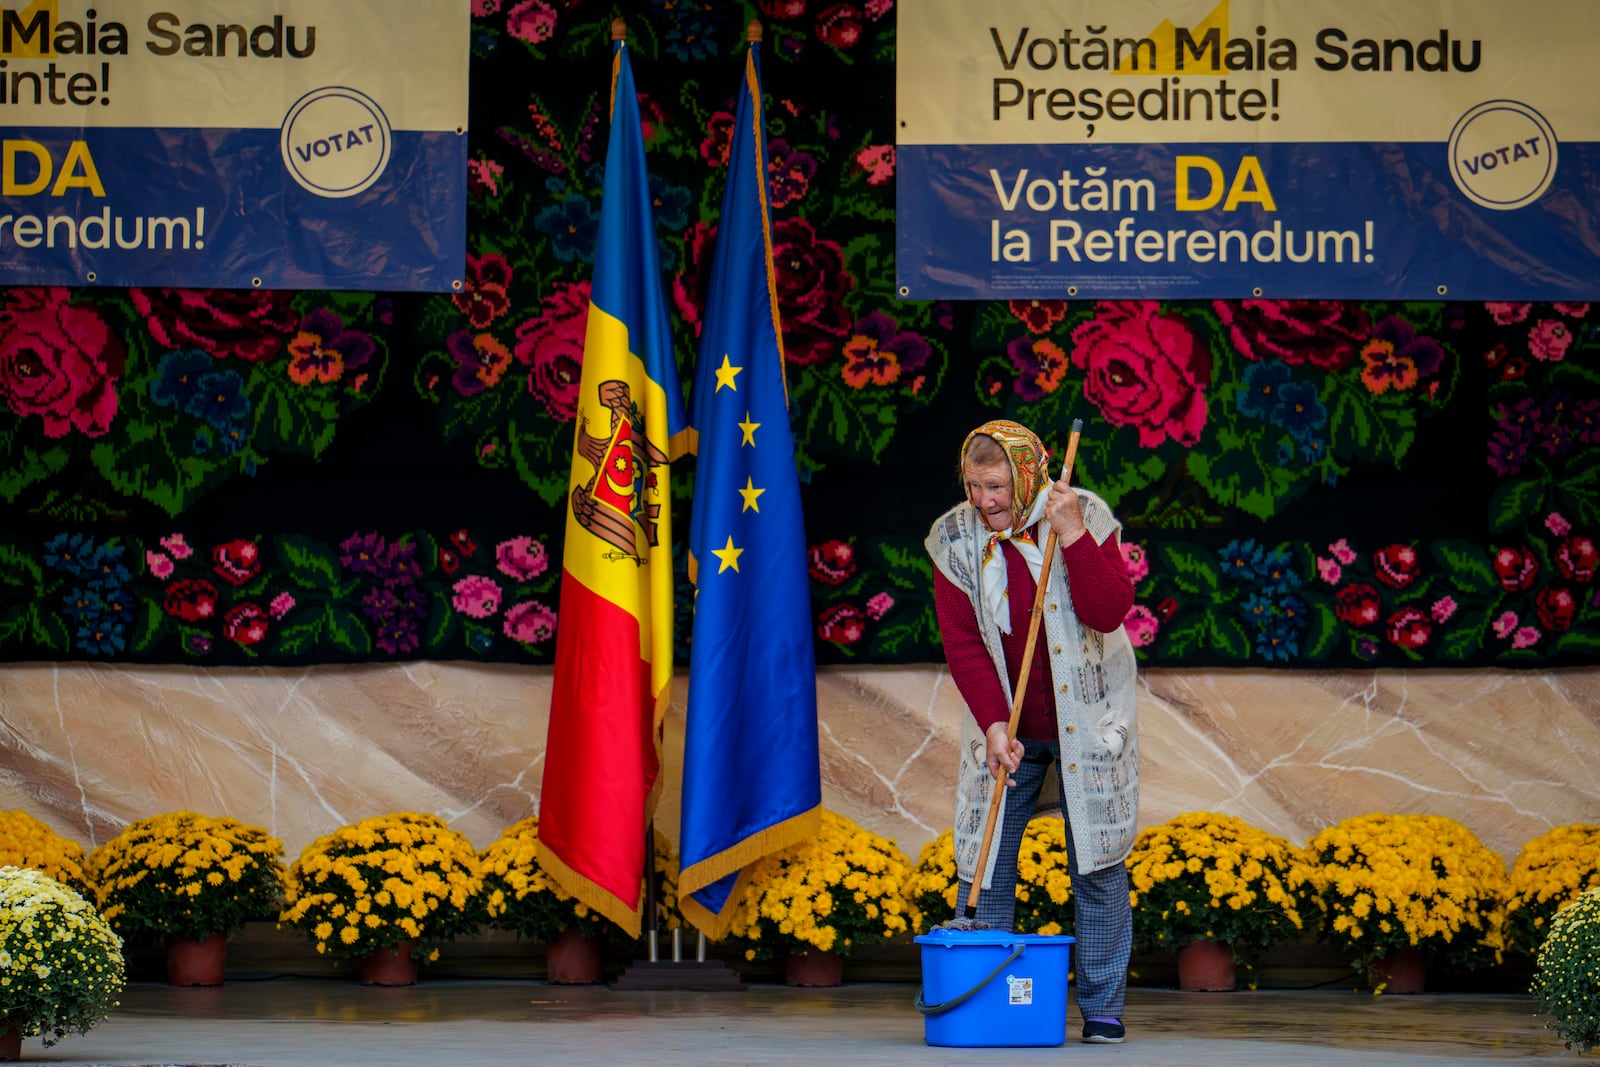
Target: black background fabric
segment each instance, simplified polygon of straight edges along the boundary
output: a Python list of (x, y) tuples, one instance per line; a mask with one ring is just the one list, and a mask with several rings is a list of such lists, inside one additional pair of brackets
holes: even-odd
[[(0, 658), (291, 665), (424, 659), (550, 663), (555, 643), (549, 629), (509, 632), (513, 604), (555, 612), (573, 426), (529, 380), (540, 368), (517, 357), (520, 337), (551, 322), (564, 292), (589, 280), (604, 152), (610, 18), (623, 15), (646, 123), (648, 170), (661, 189), (656, 222), (683, 390), (693, 387), (700, 281), (726, 169), (706, 147), (741, 78), (745, 21), (760, 16), (780, 302), (808, 542), (818, 663), (939, 662), (924, 535), (933, 518), (961, 497), (955, 464), (965, 433), (990, 417), (1017, 418), (1060, 449), (1072, 418), (1085, 420), (1075, 480), (1113, 505), (1138, 564), (1136, 642), (1142, 664), (1172, 666), (1543, 668), (1593, 662), (1598, 641), (1592, 536), (1600, 532), (1595, 463), (1600, 447), (1600, 310), (1585, 306), (1362, 302), (1329, 308), (1302, 301), (1063, 302), (1045, 328), (1028, 305), (900, 301), (894, 294), (894, 182), (881, 161), (894, 144), (894, 17), (888, 4), (476, 3), (472, 36), (468, 293), (283, 293), (285, 320), (268, 359), (242, 359), (229, 320), (272, 294), (219, 295), (225, 314), (201, 313), (212, 347), (167, 343), (133, 290), (4, 290), (0, 324), (0, 456)], [(1176, 317), (1206, 357), (1183, 368), (1208, 407), (1197, 439), (1148, 441), (1094, 390), (1097, 322)], [(237, 376), (251, 409), (237, 423), (240, 451), (190, 444), (216, 428), (194, 413), (156, 404), (164, 358), (192, 350)], [(67, 324), (87, 364), (69, 386), (83, 395), (101, 375), (118, 400), (110, 418), (61, 428), (25, 399), (30, 358), (58, 365), (64, 353), (34, 335), (41, 316)], [(294, 340), (328, 313), (372, 341), (363, 379), (290, 387)], [(1283, 425), (1241, 414), (1240, 395), (1275, 374), (1324, 407), (1321, 468), (1282, 443), (1299, 441)], [(414, 567), (388, 580), (339, 561), (341, 543), (365, 533), (405, 547)], [(511, 356), (503, 373), (470, 395), (454, 384), (462, 343), (479, 334)], [(1248, 315), (1312, 325), (1292, 352), (1241, 343), (1226, 320)], [(169, 611), (172, 583), (188, 578), (216, 588), (215, 614), (188, 621)], [(221, 576), (210, 553), (233, 541), (256, 546), (262, 569), (237, 585)], [(520, 538), (543, 549), (548, 566), (516, 577), (495, 566), (495, 550)], [(500, 601), (481, 619), (458, 606), (458, 583), (471, 575), (496, 582)], [(51, 562), (69, 538), (113, 565), (98, 582)], [(1041, 347), (1076, 363), (1043, 388), (1012, 357)], [(687, 538), (693, 459), (672, 469), (677, 538)], [(678, 658), (686, 663), (693, 605), (679, 548)], [(405, 641), (385, 641), (384, 595), (406, 596)], [(194, 553), (162, 576), (162, 540), (178, 532)], [(223, 620), (249, 605), (264, 622), (242, 642)], [(1410, 366), (1416, 380), (1379, 388), (1372, 366)], [(1353, 586), (1371, 592), (1372, 619), (1346, 619)], [(1137, 379), (1160, 354), (1141, 341), (1125, 371)], [(483, 295), (500, 302), (485, 322), (467, 313)], [(1398, 549), (1413, 553), (1414, 570), (1392, 571)], [(1504, 441), (1527, 440), (1526, 449), (1505, 459)]]

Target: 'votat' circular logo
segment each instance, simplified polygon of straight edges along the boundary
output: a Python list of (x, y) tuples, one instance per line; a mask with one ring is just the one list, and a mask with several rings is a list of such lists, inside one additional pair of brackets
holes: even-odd
[(1454, 182), (1463, 194), (1482, 207), (1497, 210), (1514, 210), (1536, 201), (1550, 185), (1556, 172), (1558, 148), (1555, 132), (1547, 120), (1533, 108), (1515, 101), (1494, 99), (1475, 106), (1456, 122), (1448, 141), (1449, 163)]
[(350, 197), (366, 190), (381, 177), (391, 157), (393, 137), (389, 122), (378, 104), (360, 91), (344, 87), (326, 87), (306, 93), (289, 109), (281, 128), (280, 149), (287, 168), (298, 184), (316, 195), (332, 198)]

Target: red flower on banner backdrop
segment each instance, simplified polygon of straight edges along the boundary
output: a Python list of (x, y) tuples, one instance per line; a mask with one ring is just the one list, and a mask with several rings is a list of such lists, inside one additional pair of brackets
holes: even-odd
[(474, 329), (484, 330), (509, 311), (511, 303), (508, 291), (512, 281), (513, 269), (503, 256), (489, 252), (482, 256), (467, 255), (467, 277), (464, 290), (451, 296), (454, 306), (468, 317)]
[(1369, 584), (1355, 583), (1336, 590), (1334, 612), (1340, 620), (1351, 626), (1370, 626), (1380, 618), (1381, 603), (1378, 591)]
[(518, 362), (529, 367), (528, 389), (552, 417), (566, 423), (576, 419), (581, 381), (583, 350), (591, 290), (589, 281), (578, 283), (558, 283), (545, 301), (540, 316), (525, 321), (517, 327), (513, 353)]
[(1557, 568), (1567, 579), (1587, 583), (1593, 579), (1597, 565), (1600, 561), (1600, 553), (1591, 537), (1573, 535), (1565, 538), (1557, 546), (1554, 555)]
[(1536, 598), (1536, 613), (1542, 626), (1549, 631), (1556, 632), (1568, 630), (1571, 626), (1577, 610), (1577, 601), (1571, 591), (1565, 588), (1547, 587), (1540, 591)]
[(265, 611), (254, 603), (244, 603), (234, 607), (224, 617), (222, 629), (224, 637), (246, 647), (258, 644), (266, 638), (269, 628), (269, 620)]
[(1503, 587), (1514, 592), (1526, 590), (1531, 587), (1539, 571), (1539, 562), (1526, 547), (1503, 547), (1494, 554), (1492, 561), (1493, 568)]
[(1392, 643), (1403, 648), (1417, 649), (1425, 646), (1430, 640), (1433, 627), (1427, 615), (1417, 608), (1408, 607), (1395, 612), (1387, 621), (1387, 636)]
[(147, 327), (156, 341), (173, 348), (197, 348), (219, 358), (234, 357), (253, 362), (264, 362), (275, 358), (298, 329), (299, 319), (291, 304), (293, 293), (279, 290), (230, 290), (134, 289), (128, 291), (135, 308), (145, 317)]
[(809, 572), (812, 577), (825, 584), (835, 586), (843, 583), (855, 572), (854, 549), (849, 543), (838, 540), (831, 540), (809, 548)]
[(1292, 366), (1304, 363), (1326, 370), (1339, 370), (1351, 364), (1370, 334), (1370, 319), (1360, 305), (1343, 301), (1273, 300), (1213, 301), (1214, 307), (1239, 351), (1251, 360), (1279, 359)]
[(1073, 330), (1073, 366), (1086, 372), (1084, 394), (1113, 425), (1137, 428), (1140, 447), (1155, 448), (1169, 439), (1186, 446), (1197, 444), (1208, 417), (1204, 391), (1210, 380), (1213, 360), (1210, 351), (1179, 314), (1163, 314), (1152, 301), (1107, 301), (1099, 303), (1096, 317)]
[(259, 549), (253, 542), (246, 540), (234, 540), (218, 545), (213, 552), (213, 569), (222, 578), (234, 585), (242, 585), (260, 573), (261, 565)]
[(713, 168), (725, 167), (729, 161), (735, 116), (731, 113), (724, 111), (713, 112), (706, 125), (707, 135), (702, 140), (698, 150), (702, 159)]
[(1420, 561), (1414, 548), (1405, 544), (1391, 544), (1374, 553), (1373, 562), (1376, 578), (1385, 584), (1397, 589), (1404, 589), (1413, 582), (1420, 570)]
[(845, 269), (842, 249), (836, 242), (818, 239), (816, 229), (805, 219), (791, 218), (773, 224), (774, 259), (785, 352), (788, 362), (803, 366), (823, 362), (851, 327), (851, 317), (843, 302), (845, 296), (855, 285), (855, 280)]
[(1065, 300), (1030, 299), (1009, 301), (1007, 305), (1009, 312), (1023, 323), (1030, 333), (1041, 334), (1046, 333), (1065, 318), (1068, 306)]
[(843, 645), (856, 644), (866, 633), (866, 620), (858, 608), (848, 604), (839, 604), (830, 607), (821, 613), (817, 629), (819, 636), (826, 641)]
[(684, 265), (672, 280), (672, 300), (680, 316), (698, 338), (702, 332), (712, 254), (715, 242), (716, 226), (702, 222), (695, 222), (684, 233)]
[(0, 314), (0, 396), (13, 414), (40, 417), (46, 437), (59, 438), (75, 430), (93, 438), (107, 433), (119, 407), (114, 385), (124, 371), (125, 354), (121, 343), (94, 309), (70, 305), (66, 289), (25, 288), (14, 290), (10, 302)]
[(218, 597), (217, 588), (207, 581), (198, 579), (183, 579), (166, 587), (162, 610), (167, 614), (187, 622), (199, 622), (215, 617)]
[(863, 30), (863, 15), (853, 4), (841, 3), (832, 6), (820, 13), (817, 22), (817, 35), (823, 42), (840, 49), (850, 48), (859, 43)]

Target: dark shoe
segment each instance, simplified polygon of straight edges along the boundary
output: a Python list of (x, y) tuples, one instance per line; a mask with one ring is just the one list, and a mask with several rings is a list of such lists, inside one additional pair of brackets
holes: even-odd
[(1085, 1022), (1082, 1033), (1082, 1042), (1087, 1043), (1121, 1043), (1125, 1037), (1125, 1029), (1122, 1023), (1116, 1020), (1093, 1019)]

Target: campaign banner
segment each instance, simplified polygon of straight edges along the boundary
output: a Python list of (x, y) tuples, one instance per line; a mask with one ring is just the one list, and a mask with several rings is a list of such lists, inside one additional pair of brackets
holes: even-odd
[(469, 0), (187, 0), (37, 0), (0, 6), (0, 285), (451, 291), (461, 286), (465, 268)]
[(1198, 0), (1012, 0), (994, 5), (958, 0), (900, 0), (897, 29), (897, 278), (899, 295), (911, 299), (1271, 297), (1585, 301), (1600, 298), (1600, 69), (1593, 60), (1594, 5), (1570, 0), (1407, 0)]

